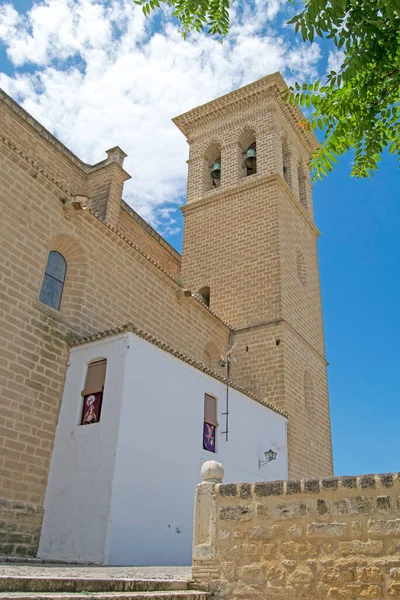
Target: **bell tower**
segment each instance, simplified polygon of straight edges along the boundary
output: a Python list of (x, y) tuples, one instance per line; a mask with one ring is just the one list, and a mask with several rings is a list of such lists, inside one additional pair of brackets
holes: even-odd
[(289, 413), (288, 447), (290, 478), (332, 475), (331, 432), (317, 250), (318, 231), (313, 221), (312, 198), (307, 161), (318, 142), (313, 134), (298, 126), (304, 117), (298, 108), (286, 105), (280, 97), (286, 83), (277, 72), (175, 118), (174, 122), (185, 135), (190, 146), (187, 201), (183, 209), (185, 222), (182, 267), (183, 284), (193, 292), (208, 288), (210, 308), (234, 328), (232, 337), (236, 361), (232, 367), (232, 379)]

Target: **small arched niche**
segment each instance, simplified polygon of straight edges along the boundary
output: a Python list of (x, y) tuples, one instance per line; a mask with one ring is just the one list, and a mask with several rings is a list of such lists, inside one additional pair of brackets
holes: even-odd
[(203, 286), (197, 293), (198, 296), (201, 301), (208, 307), (210, 307), (210, 287), (208, 286)]
[(205, 192), (217, 188), (221, 186), (221, 173), (222, 169), (221, 160), (221, 143), (214, 141), (208, 146), (204, 156), (203, 188)]
[(239, 139), (239, 177), (247, 177), (257, 173), (257, 152), (256, 133), (253, 128), (247, 128), (241, 132)]
[(211, 369), (211, 357), (208, 351), (206, 350), (204, 350), (203, 355), (203, 362), (205, 365), (207, 367)]
[(307, 281), (306, 267), (306, 263), (304, 255), (299, 247), (297, 247), (296, 250), (296, 262), (297, 274), (300, 281), (302, 285), (305, 285)]
[(315, 395), (314, 385), (312, 376), (309, 370), (306, 370), (304, 374), (304, 398), (306, 410), (311, 414), (315, 414), (315, 406), (316, 402)]
[(205, 346), (203, 352), (203, 363), (209, 368), (214, 371), (218, 371), (221, 367), (220, 364), (221, 358), (221, 354), (218, 349), (218, 348), (214, 342), (208, 342)]

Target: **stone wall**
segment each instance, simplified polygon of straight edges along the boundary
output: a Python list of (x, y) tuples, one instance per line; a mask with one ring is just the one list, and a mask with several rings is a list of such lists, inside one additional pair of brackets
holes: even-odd
[(10, 554), (20, 556), (26, 556), (30, 550), (38, 547), (43, 516), (43, 510), (42, 506), (20, 501), (11, 501), (0, 497), (0, 554), (5, 555)]
[[(311, 185), (304, 172), (299, 190), (298, 174), (300, 166), (307, 162), (313, 141), (297, 125), (302, 118), (300, 112), (290, 116), (280, 104), (278, 86), (284, 85), (279, 75), (271, 75), (181, 116), (175, 121), (187, 138), (190, 148), (187, 203), (183, 208), (185, 222), (182, 261), (182, 276), (186, 286), (194, 292), (207, 285), (210, 289), (210, 308), (235, 328), (231, 340), (235, 348), (235, 359), (231, 373), (233, 379), (290, 413), (288, 434), (289, 476), (293, 478), (329, 476), (333, 472), (328, 392), (317, 251), (318, 231), (313, 220)], [(251, 133), (255, 136), (257, 147), (257, 173), (243, 178), (243, 136)], [(220, 148), (221, 172), (220, 185), (209, 188), (204, 183), (204, 176), (210, 178), (209, 150)], [(289, 162), (283, 166), (283, 144)]]
[(385, 474), (348, 477), (268, 482), (252, 484), (219, 484), (204, 482), (197, 488), (193, 575), (196, 582), (205, 584), (224, 600), (247, 599), (323, 600), (328, 599), (359, 600), (363, 598), (386, 599), (400, 596), (400, 474)]
[(122, 201), (118, 219), (117, 228), (130, 239), (135, 240), (135, 242), (142, 250), (170, 273), (180, 280), (181, 255), (173, 248), (147, 223), (129, 206), (123, 201)]
[[(118, 327), (129, 322), (192, 359), (202, 362), (205, 347), (214, 344), (220, 356), (228, 342), (230, 328), (183, 290), (176, 280), (179, 257), (150, 230), (144, 228), (121, 207), (121, 196), (116, 193), (126, 178), (119, 163), (123, 153), (114, 149), (108, 152), (109, 158), (117, 162), (97, 166), (86, 180), (91, 167), (81, 162), (7, 97), (0, 92), (0, 202), (1, 206), (0, 309), (0, 554), (35, 555), (40, 534), (43, 502), (68, 357), (68, 341)], [(67, 272), (60, 311), (38, 302), (48, 255), (53, 250), (60, 252), (67, 261)], [(66, 209), (66, 202), (75, 194), (85, 194), (96, 199), (95, 211)], [(123, 231), (119, 231), (116, 209), (124, 215)], [(100, 205), (107, 191), (107, 211)], [(110, 201), (114, 207), (108, 220)]]

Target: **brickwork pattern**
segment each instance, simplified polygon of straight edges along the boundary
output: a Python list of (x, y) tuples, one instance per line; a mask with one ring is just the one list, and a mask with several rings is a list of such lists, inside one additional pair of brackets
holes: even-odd
[[(261, 320), (273, 320), (279, 313), (281, 298), (279, 263), (279, 238), (276, 195), (274, 187), (264, 182), (256, 185), (253, 180), (253, 185), (242, 193), (238, 190), (227, 195), (217, 190), (209, 201), (190, 204), (186, 207), (183, 251), (182, 258), (182, 275), (186, 286), (193, 291), (197, 291), (206, 285), (210, 287), (210, 307), (238, 329)], [(251, 236), (245, 233), (251, 231)]]
[[(2, 208), (0, 231), (2, 250), (0, 257), (1, 288), (0, 295), (0, 402), (2, 418), (0, 428), (0, 496), (8, 507), (1, 520), (0, 553), (34, 555), (39, 535), (44, 495), (68, 356), (68, 342), (75, 337), (87, 336), (132, 321), (139, 327), (197, 361), (202, 362), (205, 347), (212, 342), (222, 354), (227, 344), (230, 328), (190, 295), (186, 295), (167, 269), (171, 262), (171, 252), (143, 229), (137, 240), (128, 238), (138, 232), (138, 223), (118, 234), (118, 219), (115, 212), (104, 222), (89, 211), (65, 210), (65, 201), (74, 193), (84, 193), (88, 191), (87, 166), (58, 149), (51, 137), (41, 137), (40, 132), (6, 104), (0, 103), (0, 130), (13, 138), (11, 144), (3, 135), (0, 140), (0, 200)], [(38, 302), (48, 254), (52, 249), (61, 252), (67, 260), (67, 271), (60, 311)], [(118, 162), (110, 165), (96, 166), (96, 177), (91, 177), (90, 186), (106, 190), (111, 178), (115, 187), (121, 190), (126, 176)], [(106, 200), (117, 206), (115, 193)], [(111, 159), (119, 161), (118, 153), (112, 152)], [(18, 517), (20, 529), (12, 529)], [(123, 210), (118, 196), (118, 214)], [(142, 243), (146, 250), (137, 248)]]
[(34, 556), (39, 542), (40, 534), (43, 517), (43, 510), (42, 506), (24, 502), (12, 501), (0, 498), (0, 550), (2, 555), (9, 554), (20, 558)]
[(0, 127), (1, 135), (10, 139), (35, 161), (39, 168), (43, 169), (62, 184), (67, 184), (73, 193), (82, 193), (86, 183), (88, 167), (70, 152), (43, 127), (38, 123), (0, 89), (0, 101), (1, 105), (0, 118)]
[[(134, 240), (139, 247), (172, 275), (179, 279), (181, 268), (181, 256), (171, 247), (146, 223), (141, 223), (142, 219), (129, 207), (124, 202), (121, 208), (116, 228), (130, 239)], [(144, 229), (144, 226), (151, 231), (150, 236), (148, 231)], [(159, 242), (157, 238), (161, 238)]]
[[(288, 435), (289, 473), (291, 477), (330, 475), (333, 471), (326, 367), (317, 250), (318, 229), (314, 225), (310, 182), (303, 169), (311, 146), (310, 138), (302, 135), (285, 107), (280, 103), (274, 75), (178, 117), (175, 122), (185, 134), (190, 145), (187, 204), (183, 209), (185, 223), (182, 262), (182, 275), (186, 286), (195, 292), (204, 286), (210, 286), (210, 307), (235, 328), (232, 336), (236, 361), (232, 368), (232, 377), (241, 384), (290, 414)], [(207, 153), (211, 145), (221, 146), (221, 185), (209, 191), (203, 185), (204, 169), (208, 168)], [(257, 152), (257, 173), (244, 178), (241, 164), (243, 148), (255, 140)], [(313, 411), (306, 407), (304, 378), (307, 371), (311, 377), (314, 396)]]
[[(302, 114), (279, 101), (280, 76), (275, 75), (215, 101), (175, 120), (190, 142), (189, 172), (182, 273), (179, 256), (121, 202), (124, 182), (130, 177), (123, 169), (124, 152), (117, 147), (107, 151), (107, 158), (94, 166), (83, 163), (13, 101), (0, 90), (0, 201), (2, 206), (0, 271), (2, 284), (0, 295), (0, 401), (3, 419), (0, 432), (0, 496), (7, 505), (0, 537), (0, 553), (34, 554), (39, 533), (44, 494), (68, 355), (68, 343), (75, 338), (87, 337), (129, 322), (195, 361), (208, 361), (218, 371), (218, 359), (233, 340), (237, 358), (231, 380), (293, 415), (289, 430), (289, 465), (291, 476), (328, 474), (332, 471), (328, 404), (316, 248), (317, 231), (312, 220), (311, 189), (306, 181), (301, 195), (307, 194), (307, 211), (300, 202), (297, 177), (299, 163), (304, 162), (315, 143), (311, 135), (294, 129)], [(61, 307), (59, 312), (38, 302), (48, 254), (52, 249), (64, 254), (68, 265)], [(220, 187), (206, 191), (207, 151), (220, 146), (222, 166)], [(240, 163), (244, 147), (255, 138), (257, 147), (257, 173), (246, 178)], [(293, 175), (292, 189), (283, 180), (282, 138), (288, 138), (289, 159)], [(90, 197), (90, 210), (75, 210), (70, 202), (76, 194)], [(211, 288), (210, 309), (200, 303), (193, 295), (205, 285)], [(306, 285), (298, 281), (296, 248), (304, 255)], [(312, 412), (306, 407), (304, 376), (316, 399)], [(21, 529), (11, 529), (22, 510)]]
[(224, 600), (265, 598), (269, 600), (337, 599), (358, 600), (365, 598), (387, 600), (400, 595), (400, 474), (384, 474), (347, 477), (280, 481), (251, 484), (201, 484), (214, 489), (212, 516), (208, 522), (210, 528), (214, 529), (212, 554), (202, 560), (195, 547), (193, 574), (195, 581), (206, 585)]

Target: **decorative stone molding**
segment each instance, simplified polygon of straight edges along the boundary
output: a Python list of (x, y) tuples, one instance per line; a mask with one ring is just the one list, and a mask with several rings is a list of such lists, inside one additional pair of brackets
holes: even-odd
[(225, 118), (228, 113), (246, 110), (250, 104), (253, 108), (257, 103), (263, 103), (264, 107), (267, 101), (275, 105), (276, 110), (282, 113), (284, 120), (288, 121), (299, 140), (305, 148), (309, 155), (318, 147), (319, 143), (313, 132), (309, 132), (299, 128), (298, 123), (304, 119), (304, 115), (298, 107), (284, 102), (282, 98), (282, 91), (288, 87), (280, 73), (274, 73), (207, 103), (172, 119), (174, 123), (186, 137), (191, 139), (194, 133), (212, 120), (216, 120), (221, 117)]
[(111, 163), (115, 163), (122, 167), (123, 167), (124, 160), (127, 156), (127, 155), (120, 147), (116, 146), (108, 150), (106, 150), (107, 157), (106, 162), (107, 164)]
[(69, 196), (64, 202), (63, 205), (64, 214), (66, 218), (70, 220), (73, 217), (79, 215), (81, 210), (88, 210), (90, 207), (90, 198), (85, 195), (77, 195), (73, 196)]
[(224, 188), (216, 188), (205, 193), (203, 198), (194, 202), (181, 206), (180, 209), (184, 214), (198, 210), (202, 207), (212, 202), (220, 201), (226, 198), (231, 198), (234, 194), (246, 189), (260, 187), (266, 184), (276, 182), (293, 203), (297, 210), (305, 220), (317, 238), (320, 236), (320, 232), (309, 215), (293, 192), (290, 187), (281, 175), (276, 173), (264, 175), (256, 173), (249, 178), (242, 178), (237, 185)]

